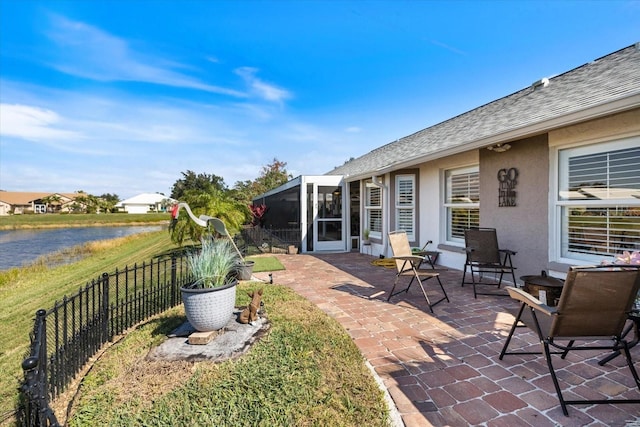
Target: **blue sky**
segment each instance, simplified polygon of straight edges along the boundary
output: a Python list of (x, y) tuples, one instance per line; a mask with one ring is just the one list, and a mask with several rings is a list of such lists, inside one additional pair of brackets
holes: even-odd
[(230, 188), (237, 181), (252, 180), (275, 158), (286, 163), (293, 176), (322, 174), (375, 148), (522, 89), (540, 78), (553, 76), (640, 41), (640, 1), (320, 1), (84, 0), (62, 1), (0, 0), (0, 190), (113, 193), (125, 198), (143, 192), (170, 193), (171, 185), (187, 170), (221, 176)]

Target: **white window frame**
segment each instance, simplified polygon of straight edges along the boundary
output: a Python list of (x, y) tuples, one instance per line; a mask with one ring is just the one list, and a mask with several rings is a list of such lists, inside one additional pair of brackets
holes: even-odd
[[(416, 203), (416, 178), (414, 174), (403, 174), (395, 176), (395, 230), (400, 230), (405, 231), (409, 241), (415, 241), (416, 215), (415, 209)], [(401, 194), (401, 184), (405, 183), (409, 183), (410, 187), (410, 194), (407, 201)], [(410, 224), (408, 228), (402, 224), (400, 220), (402, 211), (408, 211), (410, 219)]]
[(462, 175), (467, 175), (473, 173), (478, 174), (478, 182), (479, 180), (479, 164), (456, 168), (445, 169), (442, 176), (443, 182), (443, 194), (444, 198), (443, 203), (442, 228), (443, 232), (443, 240), (448, 244), (464, 247), (464, 237), (453, 237), (451, 234), (451, 210), (455, 208), (476, 209), (478, 210), (478, 219), (479, 217), (480, 199), (479, 182), (478, 185), (478, 202), (469, 201), (468, 203), (453, 203), (449, 202), (450, 189), (449, 176)]
[(552, 186), (550, 193), (550, 219), (551, 223), (549, 240), (550, 254), (550, 261), (555, 261), (559, 263), (581, 265), (599, 263), (609, 257), (605, 255), (585, 254), (568, 251), (564, 254), (562, 246), (564, 229), (563, 228), (563, 210), (568, 207), (575, 206), (581, 206), (607, 208), (622, 206), (640, 207), (640, 199), (635, 198), (619, 199), (582, 200), (578, 199), (561, 198), (561, 189), (567, 187), (568, 173), (568, 161), (570, 157), (609, 152), (623, 149), (634, 148), (640, 146), (640, 135), (624, 139), (579, 145), (563, 146), (556, 147), (552, 152), (551, 163), (551, 170), (554, 171), (551, 182)]
[[(382, 239), (383, 216), (382, 211), (383, 189), (381, 186), (373, 184), (372, 182), (367, 182), (365, 185), (365, 196), (364, 200), (365, 218), (365, 228), (369, 230), (369, 238)], [(380, 230), (373, 229), (371, 225), (372, 222), (371, 217), (372, 213), (377, 213), (379, 213), (380, 223)], [(371, 198), (370, 196), (372, 191), (379, 191), (379, 196), (378, 198), (379, 204), (370, 204)]]

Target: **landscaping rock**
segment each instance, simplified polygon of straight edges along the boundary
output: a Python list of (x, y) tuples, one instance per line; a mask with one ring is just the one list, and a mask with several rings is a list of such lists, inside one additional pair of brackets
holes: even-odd
[(270, 323), (264, 314), (252, 324), (240, 324), (237, 319), (240, 311), (236, 311), (231, 319), (218, 335), (206, 344), (189, 344), (189, 336), (196, 332), (187, 321), (169, 334), (167, 340), (158, 346), (150, 350), (147, 356), (148, 360), (169, 360), (210, 361), (219, 362), (236, 358), (246, 353), (254, 343), (264, 335), (270, 327)]

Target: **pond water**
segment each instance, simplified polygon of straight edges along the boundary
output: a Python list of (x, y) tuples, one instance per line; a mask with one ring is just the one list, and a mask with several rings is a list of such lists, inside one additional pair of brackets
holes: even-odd
[(143, 232), (158, 231), (165, 227), (158, 225), (145, 226), (89, 227), (72, 228), (0, 230), (0, 271), (14, 267), (19, 267), (29, 263), (41, 256), (92, 241), (112, 239)]

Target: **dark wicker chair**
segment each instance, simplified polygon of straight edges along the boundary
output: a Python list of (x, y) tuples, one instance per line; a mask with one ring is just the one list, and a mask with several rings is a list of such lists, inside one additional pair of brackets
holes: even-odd
[[(445, 300), (449, 302), (446, 292), (439, 278), (439, 273), (434, 271), (419, 270), (420, 263), (425, 262), (425, 257), (413, 254), (405, 231), (394, 231), (389, 233), (389, 243), (393, 254), (392, 258), (396, 261), (397, 273), (392, 289), (387, 299), (388, 302), (394, 296), (403, 292), (408, 292), (414, 281), (417, 281), (428, 304), (430, 310), (433, 314), (433, 306)], [(435, 302), (431, 303), (423, 284), (423, 280), (436, 279), (444, 296)], [(402, 276), (410, 277), (410, 281), (406, 288), (394, 293), (395, 288)]]
[[(513, 287), (507, 287), (510, 296), (521, 303), (520, 308), (499, 357), (501, 361), (505, 355), (522, 354), (544, 354), (563, 413), (568, 416), (567, 405), (590, 404), (640, 403), (640, 399), (625, 400), (612, 398), (595, 400), (564, 400), (552, 361), (551, 354), (560, 354), (563, 360), (569, 351), (582, 350), (606, 350), (622, 353), (626, 358), (628, 366), (639, 390), (640, 382), (629, 351), (630, 345), (625, 338), (624, 329), (640, 286), (640, 268), (625, 266), (600, 266), (598, 267), (573, 267), (569, 270), (557, 308), (548, 306), (524, 291)], [(542, 345), (542, 352), (525, 351), (521, 349), (516, 351), (507, 351), (514, 333), (519, 326), (525, 326), (531, 329), (537, 334)]]
[[(482, 293), (477, 290), (477, 285), (485, 285), (501, 287), (504, 274), (511, 274), (514, 286), (516, 284), (515, 273), (515, 268), (512, 263), (512, 257), (517, 252), (507, 249), (499, 249), (498, 242), (495, 228), (471, 228), (464, 231), (465, 239), (466, 259), (463, 273), (462, 286), (466, 284), (473, 284), (474, 298), (478, 295), (508, 295), (494, 292), (486, 292)], [(485, 274), (492, 274), (500, 277), (495, 281), (487, 282), (483, 281)], [(467, 281), (467, 270), (469, 270), (471, 277), (471, 282)], [(476, 275), (479, 277), (476, 282)]]

